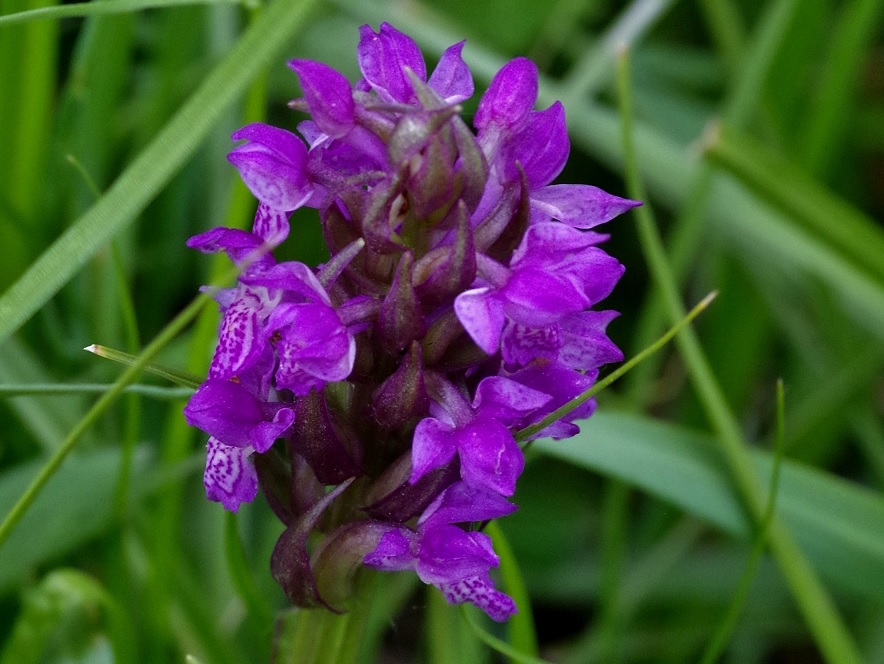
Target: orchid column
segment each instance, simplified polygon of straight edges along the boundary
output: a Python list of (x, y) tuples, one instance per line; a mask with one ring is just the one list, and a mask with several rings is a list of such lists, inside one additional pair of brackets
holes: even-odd
[[(190, 239), (188, 245), (204, 252), (225, 252), (242, 270), (237, 287), (216, 294), (224, 316), (208, 377), (184, 410), (189, 423), (209, 434), (205, 482), (208, 497), (235, 511), (261, 491), (286, 528), (272, 553), (271, 570), (294, 605), (345, 611), (352, 571), (362, 565), (382, 570), (411, 570), (453, 603), (472, 602), (500, 622), (517, 610), (510, 597), (496, 589), (488, 571), (499, 564), (488, 537), (475, 525), (514, 512), (512, 497), (525, 461), (512, 433), (539, 420), (592, 385), (600, 366), (623, 358), (604, 330), (617, 312), (594, 309), (621, 277), (624, 267), (598, 247), (608, 236), (590, 230), (638, 204), (587, 185), (552, 185), (570, 151), (562, 105), (534, 112), (538, 77), (534, 63), (517, 57), (498, 72), (479, 104), (472, 132), (460, 117), (459, 103), (473, 94), (471, 73), (461, 57), (463, 41), (448, 48), (429, 78), (418, 45), (386, 23), (378, 33), (363, 25), (357, 54), (363, 77), (353, 85), (329, 66), (308, 60), (291, 60), (305, 96), (291, 105), (312, 115), (293, 132), (261, 124), (248, 125), (232, 136), (239, 144), (228, 157), (259, 202), (252, 232), (217, 228)], [(318, 210), (331, 259), (319, 267), (274, 260), (272, 250), (289, 239), (289, 214), (304, 205)], [(593, 413), (591, 401), (537, 435), (564, 439), (579, 431), (573, 421)], [(308, 551), (307, 538), (315, 530), (326, 534), (318, 548)]]

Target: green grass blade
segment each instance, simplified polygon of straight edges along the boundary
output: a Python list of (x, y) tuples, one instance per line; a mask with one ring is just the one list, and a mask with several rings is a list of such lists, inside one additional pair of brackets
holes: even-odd
[[(154, 374), (180, 386), (195, 390), (204, 382), (198, 377), (186, 372), (170, 367), (156, 363), (148, 362), (143, 365), (144, 371)], [(94, 344), (83, 349), (98, 356), (126, 365), (131, 366), (140, 360), (139, 356)]]
[(784, 447), (784, 391), (782, 381), (778, 381), (776, 393), (776, 445), (764, 517), (754, 540), (747, 564), (724, 618), (709, 643), (701, 660), (701, 664), (715, 664), (729, 641), (744, 606), (754, 576), (766, 548), (769, 529), (774, 514)]
[(796, 165), (766, 148), (751, 138), (728, 127), (719, 125), (709, 132), (705, 141), (705, 154), (714, 163), (723, 168), (760, 195), (793, 217), (809, 233), (821, 239), (833, 250), (840, 252), (852, 263), (863, 269), (884, 285), (884, 234), (873, 220), (828, 191), (808, 176)]
[[(820, 582), (786, 527), (776, 520), (771, 527), (771, 548), (810, 629), (817, 643), (830, 662), (861, 663), (859, 651), (826, 590)], [(708, 418), (716, 431), (740, 499), (748, 510), (751, 519), (758, 524), (762, 522), (764, 510), (760, 487), (737, 422), (726, 401), (693, 330), (688, 329), (676, 342)], [(672, 321), (676, 322), (684, 316), (684, 308), (650, 206), (646, 204), (636, 210), (639, 223), (639, 237), (653, 278), (660, 288)], [(645, 194), (635, 161), (632, 128), (631, 97), (628, 54), (625, 50), (619, 66), (618, 86), (623, 119), (622, 127), (626, 176), (629, 197), (642, 200)]]
[(34, 9), (0, 16), (0, 26), (19, 24), (43, 20), (55, 20), (63, 18), (92, 16), (133, 12), (149, 9), (183, 6), (198, 4), (239, 4), (242, 0), (99, 0), (92, 2), (75, 3)]
[[(712, 436), (681, 426), (639, 415), (599, 411), (581, 425), (581, 431), (575, 438), (564, 441), (539, 440), (532, 449), (607, 476), (618, 478), (724, 531), (746, 540), (751, 539), (753, 531), (737, 498), (731, 489), (724, 455)], [(884, 533), (879, 526), (884, 520), (884, 498), (880, 493), (787, 459), (782, 466), (777, 498), (777, 515), (790, 529), (813, 565), (838, 590), (850, 596), (881, 604), (880, 588), (884, 582)], [(774, 462), (771, 453), (758, 450), (751, 453), (752, 466), (760, 476), (771, 477)]]
[(276, 0), (261, 13), (236, 44), (151, 143), (110, 187), (106, 194), (45, 251), (20, 279), (0, 298), (0, 343), (41, 307), (110, 239), (137, 216), (193, 153), (228, 107), (243, 94), (249, 84), (301, 26), (315, 0)]
[(500, 558), (500, 573), (502, 578), (504, 591), (512, 597), (518, 608), (518, 613), (511, 617), (507, 624), (510, 642), (515, 649), (524, 654), (536, 657), (538, 653), (538, 642), (533, 614), (525, 582), (514, 554), (503, 531), (496, 521), (491, 521), (486, 528), (486, 532), (492, 539), (494, 549)]

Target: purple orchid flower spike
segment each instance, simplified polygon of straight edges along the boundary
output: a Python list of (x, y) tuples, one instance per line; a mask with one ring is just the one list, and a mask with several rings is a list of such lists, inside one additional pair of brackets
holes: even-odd
[[(250, 231), (216, 227), (190, 239), (187, 245), (205, 253), (225, 252), (241, 272), (236, 286), (213, 292), (223, 315), (207, 379), (184, 408), (187, 421), (209, 434), (204, 481), (208, 497), (235, 511), (262, 490), (287, 529), (274, 550), (270, 568), (293, 604), (344, 610), (355, 570), (361, 565), (383, 570), (411, 570), (454, 603), (471, 602), (500, 622), (517, 611), (511, 598), (495, 588), (489, 571), (499, 563), (488, 536), (469, 525), (508, 515), (525, 460), (514, 436), (592, 387), (601, 366), (623, 358), (605, 330), (618, 313), (597, 308), (623, 274), (623, 266), (599, 246), (608, 237), (591, 230), (640, 204), (583, 184), (554, 184), (570, 153), (564, 106), (558, 102), (536, 111), (540, 75), (534, 62), (519, 56), (501, 68), (480, 100), (470, 129), (459, 107), (475, 90), (461, 41), (446, 48), (430, 76), (416, 41), (388, 24), (360, 27), (357, 60), (363, 77), (355, 84), (326, 64), (303, 59), (290, 60), (304, 95), (289, 105), (311, 116), (292, 131), (256, 123), (235, 131), (229, 159), (259, 202)], [(316, 209), (330, 258), (319, 268), (274, 257), (297, 232), (288, 219), (300, 207)], [(579, 431), (576, 420), (591, 415), (596, 402), (591, 399), (535, 435), (563, 439)]]

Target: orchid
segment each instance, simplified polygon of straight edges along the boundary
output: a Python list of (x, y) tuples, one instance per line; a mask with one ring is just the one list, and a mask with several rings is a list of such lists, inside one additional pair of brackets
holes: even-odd
[[(623, 358), (604, 330), (617, 313), (593, 308), (612, 291), (625, 268), (599, 246), (608, 236), (590, 230), (639, 204), (588, 185), (551, 184), (561, 171), (570, 150), (562, 104), (535, 111), (538, 72), (532, 61), (518, 57), (500, 69), (479, 103), (472, 131), (460, 117), (460, 104), (475, 88), (459, 42), (446, 50), (429, 76), (418, 45), (386, 22), (376, 31), (363, 25), (356, 54), (363, 77), (354, 84), (325, 64), (297, 58), (289, 63), (304, 92), (291, 106), (312, 116), (293, 131), (255, 123), (236, 131), (229, 159), (259, 203), (251, 232), (217, 228), (190, 239), (189, 246), (204, 252), (225, 252), (242, 270), (237, 287), (215, 294), (223, 314), (210, 374), (184, 410), (189, 423), (210, 435), (205, 480), (207, 496), (234, 511), (257, 495), (259, 485), (286, 526), (270, 561), (273, 573), (294, 604), (333, 607), (344, 592), (334, 569), (363, 565), (384, 571), (409, 570), (439, 589), (450, 603), (472, 602), (500, 622), (517, 611), (513, 600), (495, 587), (490, 571), (500, 563), (489, 537), (474, 525), (510, 514), (525, 458), (514, 434), (590, 388), (603, 365)], [(272, 250), (290, 239), (289, 215), (301, 206), (317, 209), (331, 259), (320, 267), (274, 260)], [(537, 434), (566, 439), (578, 430), (573, 420), (590, 415), (596, 405), (591, 400)], [(309, 533), (322, 529), (328, 535), (312, 557), (306, 547)], [(331, 522), (319, 517), (333, 503)]]

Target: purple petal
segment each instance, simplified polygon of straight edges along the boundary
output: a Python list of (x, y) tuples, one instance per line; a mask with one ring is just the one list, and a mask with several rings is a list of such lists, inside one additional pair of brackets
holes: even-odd
[(441, 524), (423, 530), (420, 534), (420, 546), (416, 571), (423, 582), (436, 585), (456, 582), (466, 577), (486, 573), (490, 567), (499, 565), (499, 560), (493, 550), (489, 536), (478, 532), (466, 532), (457, 526)]
[(413, 484), (429, 472), (444, 465), (454, 457), (456, 450), (452, 434), (454, 427), (433, 418), (427, 418), (418, 423), (414, 433), (412, 447), (412, 472), (408, 482)]
[(318, 389), (327, 383), (343, 380), (349, 376), (355, 361), (355, 341), (341, 321), (334, 309), (321, 303), (293, 304), (283, 303), (276, 307), (267, 322), (267, 335), (271, 336), (281, 331), (282, 335), (277, 347), (279, 362), (276, 375), (277, 387), (292, 389), (296, 395), (302, 395), (314, 388)]
[(302, 300), (320, 302), (326, 305), (330, 305), (330, 300), (328, 295), (311, 268), (302, 263), (292, 261), (288, 261), (277, 265), (256, 275), (250, 275), (241, 279), (242, 283), (252, 286), (260, 286), (275, 291), (283, 291), (300, 296)]
[(417, 535), (406, 528), (394, 528), (383, 535), (376, 549), (364, 557), (363, 562), (367, 566), (384, 571), (397, 571), (414, 569), (417, 562), (415, 551), (417, 547)]
[(561, 325), (557, 323), (548, 326), (532, 327), (508, 321), (502, 335), (501, 354), (507, 365), (525, 365), (537, 358), (545, 358), (553, 360), (558, 358), (564, 342), (560, 330)]
[(521, 420), (527, 414), (543, 406), (551, 400), (550, 396), (502, 376), (493, 376), (483, 379), (478, 385), (473, 403), (473, 408), (484, 416), (492, 418), (507, 426)]
[(275, 210), (264, 203), (260, 203), (256, 211), (253, 223), (252, 233), (260, 238), (270, 246), (277, 246), (283, 242), (287, 237), (290, 229), (289, 222), (289, 214), (283, 211)]
[(509, 515), (516, 510), (517, 506), (511, 503), (499, 493), (480, 487), (473, 487), (461, 481), (453, 484), (437, 497), (420, 518), (418, 522), (419, 527), (423, 526), (430, 527), (430, 523), (443, 523), (448, 524), (478, 522)]
[(233, 263), (238, 266), (248, 263), (253, 271), (259, 271), (270, 267), (276, 262), (267, 250), (261, 250), (263, 239), (259, 234), (247, 232), (243, 230), (218, 227), (187, 239), (186, 246), (204, 253), (214, 253), (223, 252), (227, 253)]
[(549, 272), (558, 272), (571, 266), (574, 255), (597, 244), (607, 237), (591, 232), (584, 232), (563, 224), (554, 222), (532, 224), (525, 233), (518, 249), (514, 252), (511, 264), (512, 268), (533, 265)]
[(483, 610), (489, 617), (498, 622), (504, 622), (512, 615), (517, 613), (515, 602), (507, 595), (495, 589), (493, 583), (487, 573), (485, 574), (463, 579), (455, 583), (441, 585), (440, 589), (449, 603), (456, 604), (471, 602)]
[(505, 322), (504, 311), (504, 304), (490, 288), (481, 288), (463, 292), (454, 301), (454, 308), (457, 316), (466, 331), (479, 347), (491, 356), (499, 349), (501, 331)]
[(413, 98), (413, 90), (403, 68), (408, 67), (422, 80), (426, 80), (426, 67), (420, 50), (413, 40), (387, 23), (382, 23), (378, 34), (368, 25), (360, 26), (360, 40), (357, 50), (359, 65), (365, 79), (384, 101), (407, 103)]
[(461, 476), (466, 483), (472, 486), (489, 488), (505, 496), (511, 496), (515, 491), (516, 481), (524, 467), (524, 458), (521, 450), (508, 429), (497, 421), (480, 415), (467, 425), (456, 432), (456, 439), (461, 465)]
[(355, 107), (349, 82), (343, 75), (325, 64), (309, 60), (296, 59), (289, 61), (289, 65), (298, 75), (313, 120), (323, 132), (338, 139), (348, 133), (355, 123)]
[(481, 135), (493, 124), (513, 132), (518, 131), (524, 126), (537, 99), (538, 85), (537, 67), (530, 59), (519, 57), (507, 63), (497, 72), (480, 102), (474, 120), (474, 125)]
[(556, 102), (546, 110), (531, 113), (527, 125), (513, 141), (509, 148), (507, 170), (507, 178), (512, 181), (517, 181), (520, 175), (515, 163), (520, 163), (527, 177), (530, 191), (536, 190), (547, 185), (560, 173), (566, 162), (570, 149), (570, 144), (567, 133), (564, 108), (560, 102)]
[(588, 229), (611, 220), (621, 214), (643, 203), (622, 198), (609, 194), (599, 188), (588, 185), (551, 185), (531, 192), (531, 202), (535, 222), (556, 219), (575, 228)]
[(227, 308), (223, 317), (219, 334), (219, 340), (209, 370), (209, 378), (231, 378), (244, 369), (248, 368), (260, 357), (266, 343), (263, 335), (261, 322), (266, 314), (266, 304), (255, 290), (241, 286), (236, 298)]
[[(536, 422), (593, 386), (597, 372), (593, 371), (585, 375), (558, 362), (545, 360), (539, 360), (509, 376), (510, 378), (550, 395), (552, 399), (547, 405), (537, 411), (530, 419)], [(550, 425), (534, 436), (534, 438), (547, 437), (558, 439), (568, 438), (579, 432), (579, 427), (571, 423), (572, 420), (587, 418), (593, 413), (596, 404), (594, 399), (590, 399), (577, 408), (564, 418)], [(532, 422), (525, 422), (526, 426)]]
[(520, 324), (536, 327), (546, 326), (555, 323), (568, 314), (582, 310), (590, 306), (591, 302), (584, 294), (579, 283), (566, 273), (553, 274), (543, 269), (530, 268), (515, 269), (503, 292), (506, 302), (506, 313), (508, 317)]
[(462, 41), (449, 47), (442, 55), (434, 71), (429, 78), (428, 85), (440, 95), (446, 103), (457, 103), (471, 97), (474, 91), (474, 86), (470, 70), (462, 58), (462, 51), (466, 41)]
[(225, 445), (235, 447), (252, 448), (261, 453), (267, 450), (294, 422), (294, 412), (281, 404), (272, 404), (259, 401), (239, 384), (227, 380), (209, 379), (201, 385), (184, 408), (184, 414), (188, 424), (199, 428)]
[(312, 186), (307, 177), (307, 151), (303, 142), (290, 132), (264, 124), (254, 123), (239, 130), (232, 135), (233, 141), (247, 140), (248, 142), (233, 149), (228, 155), (228, 159), (238, 170), (245, 184), (259, 200), (275, 210), (292, 211), (303, 205), (312, 193)]
[(580, 283), (584, 293), (593, 305), (607, 297), (611, 292), (625, 271), (625, 267), (616, 259), (597, 247), (591, 247), (573, 258), (571, 269), (573, 277)]
[(560, 325), (564, 342), (558, 359), (571, 368), (583, 371), (595, 369), (605, 364), (623, 361), (623, 354), (604, 332), (609, 322), (620, 314), (615, 311), (588, 311), (575, 314), (565, 319)]
[(258, 479), (254, 468), (248, 460), (253, 451), (251, 448), (230, 447), (221, 443), (216, 439), (210, 437), (207, 446), (207, 460), (204, 475), (204, 483), (208, 500), (221, 502), (226, 509), (232, 512), (237, 512), (240, 505), (254, 500), (258, 490)]

